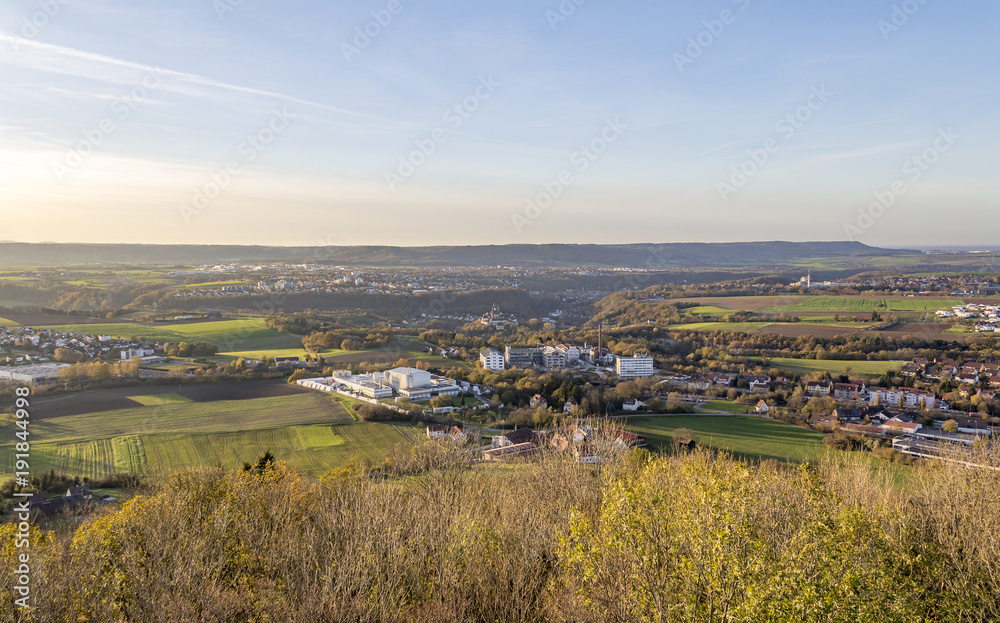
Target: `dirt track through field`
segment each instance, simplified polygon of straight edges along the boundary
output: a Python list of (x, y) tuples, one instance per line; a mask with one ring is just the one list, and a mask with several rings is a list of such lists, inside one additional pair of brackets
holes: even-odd
[(208, 402), (222, 400), (236, 400), (290, 395), (309, 391), (278, 379), (258, 381), (160, 385), (75, 392), (37, 398), (32, 403), (31, 418), (41, 420), (66, 416), (137, 407), (142, 406), (127, 397), (163, 394), (178, 394), (194, 402)]

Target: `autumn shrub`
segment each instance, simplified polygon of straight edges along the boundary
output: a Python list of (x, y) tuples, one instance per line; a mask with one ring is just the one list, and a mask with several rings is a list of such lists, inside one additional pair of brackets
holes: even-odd
[[(636, 450), (600, 465), (581, 465), (568, 455), (549, 453), (502, 464), (470, 464), (462, 449), (430, 444), (414, 450), (399, 448), (385, 465), (350, 464), (317, 480), (305, 477), (280, 462), (251, 470), (193, 469), (162, 476), (149, 493), (140, 493), (120, 508), (100, 510), (86, 521), (38, 524), (31, 549), (34, 608), (28, 616), (13, 608), (12, 573), (0, 576), (0, 621), (90, 621), (321, 622), (325, 621), (418, 622), (818, 621), (1000, 621), (1000, 495), (1000, 472), (937, 464), (904, 468), (859, 454), (804, 466), (739, 461), (703, 450), (667, 456)], [(0, 525), (0, 554), (7, 569), (14, 566), (13, 525)]]

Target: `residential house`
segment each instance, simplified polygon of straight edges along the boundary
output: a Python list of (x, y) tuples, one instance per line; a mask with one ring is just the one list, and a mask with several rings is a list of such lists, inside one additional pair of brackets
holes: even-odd
[(806, 389), (808, 393), (821, 396), (829, 396), (832, 391), (833, 385), (830, 381), (811, 381), (806, 384)]
[(731, 387), (734, 383), (737, 377), (737, 375), (733, 373), (710, 373), (707, 377), (712, 385), (720, 387)]
[(458, 426), (451, 426), (436, 424), (427, 427), (426, 434), (429, 439), (439, 440), (440, 439), (450, 439), (456, 441), (464, 440), (465, 434)]
[(873, 422), (884, 422), (893, 416), (885, 407), (878, 405), (874, 406), (866, 407), (868, 418)]
[(543, 408), (547, 408), (547, 403), (546, 399), (539, 394), (536, 394), (530, 399), (529, 404), (531, 408), (541, 407)]
[(979, 382), (979, 377), (978, 373), (972, 372), (974, 373), (960, 373), (955, 376), (956, 380), (961, 384), (975, 384)]
[(763, 414), (769, 414), (770, 408), (766, 402), (762, 399), (756, 404), (755, 409), (756, 413)]
[(852, 409), (838, 408), (833, 411), (833, 418), (840, 423), (857, 423), (863, 421), (864, 417), (860, 411), (856, 409)]
[(711, 385), (711, 381), (707, 377), (701, 376), (696, 376), (691, 378), (688, 382), (688, 386), (692, 389), (705, 390), (709, 389)]
[(517, 445), (525, 443), (533, 443), (535, 440), (535, 433), (529, 428), (521, 428), (513, 431), (494, 436), (492, 438), (492, 447), (504, 447), (510, 445)]
[(636, 411), (645, 406), (647, 406), (643, 402), (635, 398), (625, 398), (622, 405), (622, 409), (626, 411)]
[(847, 383), (834, 383), (833, 390), (833, 394), (834, 398), (856, 400), (862, 397), (867, 392), (865, 383), (860, 383), (851, 382)]

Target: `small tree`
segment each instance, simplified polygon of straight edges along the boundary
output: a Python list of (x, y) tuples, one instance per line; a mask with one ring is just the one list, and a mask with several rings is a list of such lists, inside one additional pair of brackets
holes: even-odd
[(950, 419), (945, 421), (943, 425), (943, 429), (945, 432), (954, 433), (958, 432), (958, 422), (954, 419)]
[(441, 395), (432, 399), (430, 403), (433, 408), (441, 407), (452, 406), (453, 402), (451, 397), (447, 395)]

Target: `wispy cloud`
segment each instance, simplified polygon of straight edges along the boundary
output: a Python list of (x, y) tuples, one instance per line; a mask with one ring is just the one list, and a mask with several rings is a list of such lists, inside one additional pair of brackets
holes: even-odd
[[(43, 43), (10, 35), (0, 34), (2, 58), (5, 63), (19, 66), (34, 70), (67, 75), (120, 84), (134, 84), (137, 74), (153, 73), (170, 80), (206, 88), (277, 99), (287, 103), (310, 107), (349, 116), (389, 122), (389, 120), (379, 116), (337, 107), (281, 93), (233, 84), (194, 74), (156, 67), (99, 54), (52, 44)], [(164, 85), (164, 89), (170, 89), (170, 85)]]
[(729, 142), (724, 144), (708, 150), (699, 155), (705, 156), (721, 150), (736, 144), (736, 142)]

